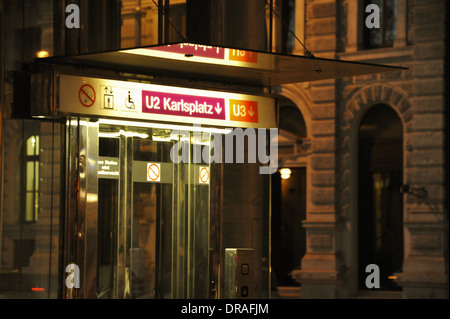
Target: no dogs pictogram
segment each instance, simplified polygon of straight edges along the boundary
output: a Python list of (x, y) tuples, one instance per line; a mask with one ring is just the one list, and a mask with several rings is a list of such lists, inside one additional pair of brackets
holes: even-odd
[(160, 164), (154, 163), (147, 163), (147, 181), (151, 181), (153, 182), (160, 181), (161, 175), (161, 169)]
[(210, 175), (209, 172), (209, 168), (207, 167), (200, 167), (199, 174), (199, 183), (202, 184), (208, 184), (209, 182)]
[(91, 85), (87, 84), (85, 84), (80, 88), (79, 93), (79, 99), (82, 105), (86, 107), (91, 107), (94, 103), (96, 99), (96, 94), (94, 89)]

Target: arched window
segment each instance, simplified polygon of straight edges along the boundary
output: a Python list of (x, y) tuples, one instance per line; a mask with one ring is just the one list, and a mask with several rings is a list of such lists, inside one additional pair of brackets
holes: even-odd
[(364, 270), (368, 264), (376, 264), (380, 270), (380, 285), (382, 290), (396, 290), (400, 289), (390, 277), (401, 269), (403, 258), (403, 205), (402, 196), (400, 191), (402, 183), (403, 169), (403, 128), (401, 120), (395, 111), (387, 105), (377, 105), (369, 110), (362, 119), (358, 133), (358, 242), (359, 278), (359, 288), (363, 290), (367, 289), (365, 282), (367, 275)]

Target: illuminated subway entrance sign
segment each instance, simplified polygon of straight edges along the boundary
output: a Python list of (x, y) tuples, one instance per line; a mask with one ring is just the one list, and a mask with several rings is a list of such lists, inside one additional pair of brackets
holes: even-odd
[[(276, 128), (275, 115), (275, 100), (270, 97), (205, 90), (142, 83), (76, 76), (61, 74), (59, 78), (59, 86), (60, 90), (57, 114), (66, 115), (70, 114), (158, 121), (186, 123), (217, 126), (260, 128)], [(85, 99), (80, 99), (80, 92), (84, 93)], [(87, 94), (91, 96), (96, 98), (87, 98)], [(89, 87), (89, 93), (85, 89)]]
[(226, 120), (225, 102), (225, 98), (217, 98), (192, 95), (176, 94), (164, 92), (159, 92), (143, 90), (142, 93), (142, 98), (143, 102), (142, 112), (147, 113), (194, 117), (199, 118), (208, 118), (222, 120)]
[(225, 59), (225, 54), (227, 49), (220, 47), (216, 47), (204, 45), (192, 44), (186, 43), (181, 44), (177, 44), (148, 48), (147, 50), (163, 52), (170, 53), (181, 54), (188, 57), (191, 56), (197, 56), (205, 58)]
[[(258, 53), (250, 51), (202, 45), (186, 43), (178, 44), (149, 48), (145, 49), (148, 50), (145, 54), (157, 56), (156, 52), (160, 52), (162, 57), (169, 58), (180, 59), (180, 55), (187, 57), (207, 58), (225, 61), (228, 61), (230, 65), (234, 62), (244, 62), (250, 64), (246, 66), (249, 66), (258, 62)], [(143, 54), (142, 49), (132, 49), (126, 52), (131, 53), (135, 52), (139, 54)]]
[(120, 52), (127, 54), (134, 54), (176, 60), (186, 60), (188, 57), (190, 62), (207, 63), (240, 67), (259, 68), (265, 69), (272, 66), (272, 60), (266, 56), (258, 54), (257, 52), (235, 49), (203, 45), (187, 43), (182, 43), (180, 44), (175, 44), (155, 47), (128, 49)]

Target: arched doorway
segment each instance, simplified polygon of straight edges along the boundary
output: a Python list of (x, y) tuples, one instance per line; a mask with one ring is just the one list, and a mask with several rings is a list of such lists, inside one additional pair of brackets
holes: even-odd
[[(275, 287), (278, 287), (278, 292), (281, 298), (289, 298), (293, 293), (290, 289), (300, 285), (289, 275), (292, 271), (300, 266), (302, 258), (306, 251), (306, 237), (302, 222), (306, 217), (306, 168), (295, 161), (294, 144), (307, 137), (307, 130), (304, 117), (297, 105), (288, 98), (280, 97), (279, 126), (280, 133), (279, 140), (279, 169), (288, 168), (291, 173), (287, 176), (281, 175), (280, 170), (272, 175), (272, 229), (271, 233), (272, 245), (272, 273)], [(286, 159), (290, 160), (286, 164)]]
[(364, 115), (361, 121), (358, 132), (358, 238), (359, 290), (365, 290), (369, 289), (366, 285), (366, 279), (368, 275), (365, 271), (367, 265), (375, 264), (379, 267), (380, 273), (379, 281), (381, 290), (398, 290), (402, 289), (394, 282), (391, 276), (401, 270), (403, 258), (403, 202), (401, 192), (401, 188), (403, 177), (403, 127), (401, 119), (391, 107), (381, 104), (373, 107)]

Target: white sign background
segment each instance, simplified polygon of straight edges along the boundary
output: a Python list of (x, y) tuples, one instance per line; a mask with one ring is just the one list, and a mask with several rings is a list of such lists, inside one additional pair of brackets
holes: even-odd
[[(60, 74), (59, 79), (59, 104), (56, 112), (61, 115), (75, 114), (80, 115), (88, 115), (132, 119), (184, 123), (228, 127), (276, 128), (275, 113), (275, 99), (269, 97), (214, 91), (167, 86), (126, 81), (113, 80)], [(173, 115), (146, 113), (142, 112), (142, 91), (164, 92), (174, 94), (183, 94), (193, 96), (221, 98), (225, 99), (225, 109), (226, 115), (225, 120)], [(258, 103), (258, 122), (230, 121), (230, 100), (254, 101)], [(80, 88), (87, 84), (94, 89), (96, 98), (92, 106), (87, 107), (82, 104), (79, 97)]]

